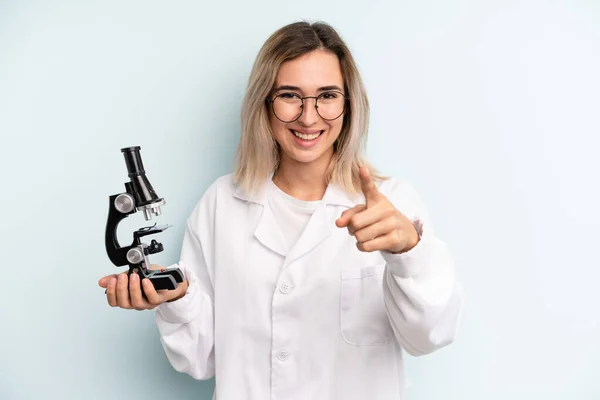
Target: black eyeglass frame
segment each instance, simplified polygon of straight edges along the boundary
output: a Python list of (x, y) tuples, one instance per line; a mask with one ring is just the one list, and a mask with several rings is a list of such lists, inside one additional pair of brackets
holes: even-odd
[[(271, 104), (271, 109), (273, 113), (277, 119), (284, 123), (291, 123), (297, 121), (302, 115), (304, 111), (304, 99), (315, 99), (315, 107), (316, 111), (320, 118), (326, 121), (332, 121), (337, 119), (341, 117), (346, 111), (347, 107), (346, 108), (347, 103), (350, 98), (342, 92), (333, 90), (328, 91), (324, 92), (317, 96), (307, 96), (301, 97), (295, 94), (292, 94), (301, 100), (301, 111), (298, 116), (294, 119), (289, 121), (283, 120), (277, 116), (274, 110), (274, 101), (279, 97), (283, 95), (288, 95), (291, 93), (282, 93), (272, 98), (267, 98), (266, 101)], [(337, 117), (329, 119), (325, 118), (319, 113), (318, 108), (318, 98), (329, 93), (336, 93), (340, 95), (344, 98), (344, 104), (343, 108), (341, 112)]]

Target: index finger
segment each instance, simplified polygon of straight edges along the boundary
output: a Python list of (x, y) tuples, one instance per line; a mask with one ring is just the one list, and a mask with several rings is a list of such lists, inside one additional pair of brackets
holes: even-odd
[(365, 199), (367, 207), (373, 202), (379, 199), (380, 194), (375, 183), (372, 178), (367, 167), (362, 166), (359, 173), (360, 177), (362, 191), (365, 196)]

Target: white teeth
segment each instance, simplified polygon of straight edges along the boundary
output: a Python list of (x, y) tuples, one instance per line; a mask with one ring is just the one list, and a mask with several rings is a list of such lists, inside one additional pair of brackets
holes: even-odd
[(295, 136), (304, 140), (313, 140), (317, 138), (322, 132), (320, 132), (313, 134), (305, 134), (297, 132), (292, 130), (292, 131)]

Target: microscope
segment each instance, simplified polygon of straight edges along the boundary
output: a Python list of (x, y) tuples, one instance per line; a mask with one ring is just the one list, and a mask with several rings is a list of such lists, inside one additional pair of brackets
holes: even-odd
[(133, 242), (129, 246), (121, 247), (117, 238), (117, 226), (125, 218), (138, 211), (142, 211), (146, 221), (151, 220), (153, 215), (157, 216), (161, 215), (161, 206), (165, 205), (165, 200), (158, 197), (147, 178), (141, 157), (139, 145), (120, 149), (124, 156), (130, 182), (125, 182), (125, 192), (109, 196), (109, 212), (106, 226), (105, 239), (106, 250), (109, 258), (115, 266), (129, 266), (128, 276), (137, 272), (141, 279), (148, 278), (156, 290), (173, 290), (185, 279), (181, 270), (177, 268), (150, 269), (149, 255), (163, 251), (163, 245), (153, 238), (149, 245), (141, 241), (142, 237), (159, 233), (170, 227), (169, 225), (158, 226), (155, 224), (151, 226), (141, 228), (133, 233)]

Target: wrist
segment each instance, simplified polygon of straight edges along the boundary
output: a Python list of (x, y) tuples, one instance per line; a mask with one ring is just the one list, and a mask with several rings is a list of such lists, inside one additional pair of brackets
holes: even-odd
[(406, 252), (411, 250), (419, 243), (420, 239), (419, 235), (417, 233), (415, 229), (415, 233), (411, 239), (405, 247), (401, 252)]
[(404, 243), (404, 245), (390, 250), (390, 253), (395, 254), (400, 254), (405, 253), (413, 249), (420, 242), (421, 236), (420, 232), (415, 225), (411, 224), (412, 228), (408, 231), (411, 233)]

